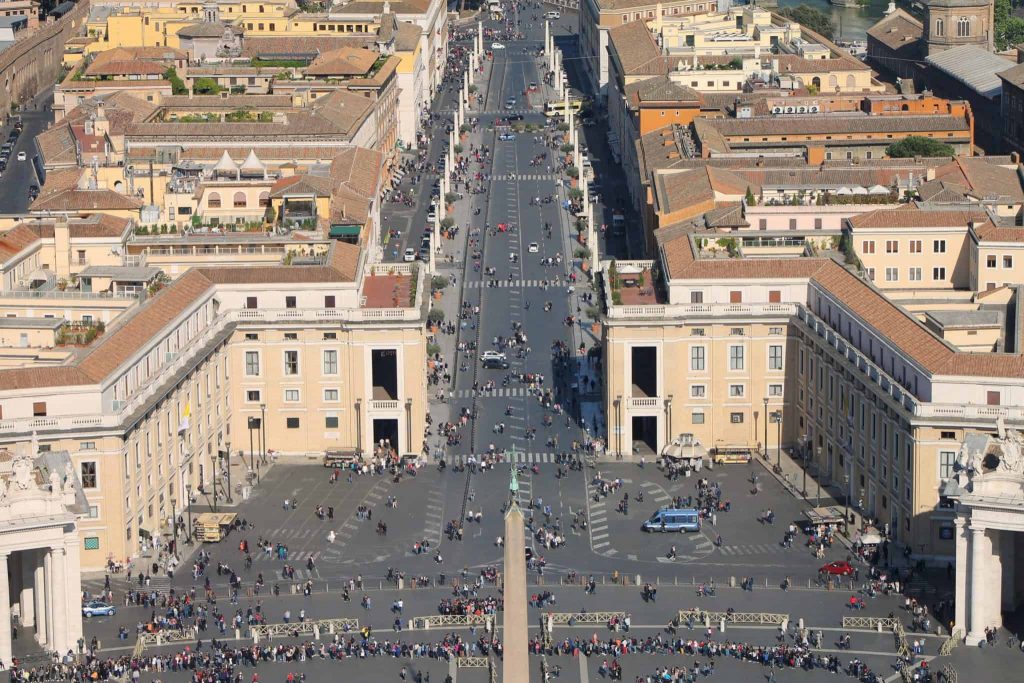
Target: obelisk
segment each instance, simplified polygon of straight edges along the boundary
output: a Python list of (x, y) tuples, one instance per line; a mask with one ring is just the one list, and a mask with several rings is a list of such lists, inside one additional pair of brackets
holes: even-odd
[(510, 506), (505, 516), (503, 609), (502, 640), (503, 646), (502, 683), (529, 683), (528, 625), (527, 614), (527, 586), (525, 556), (525, 518), (517, 503), (518, 485), (514, 460), (511, 464), (510, 486)]

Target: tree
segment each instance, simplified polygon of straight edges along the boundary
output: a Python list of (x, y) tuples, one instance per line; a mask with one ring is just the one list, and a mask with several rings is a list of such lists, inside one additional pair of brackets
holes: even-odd
[(830, 17), (821, 11), (813, 7), (801, 4), (795, 7), (788, 7), (780, 10), (779, 14), (790, 19), (830, 40), (834, 37), (834, 28)]
[(205, 77), (194, 79), (193, 85), (193, 89), (196, 94), (206, 95), (219, 93), (222, 89), (217, 82), (213, 78)]
[(188, 89), (185, 85), (183, 80), (178, 76), (174, 67), (169, 67), (164, 73), (164, 79), (170, 82), (173, 95), (184, 95), (188, 93)]
[(997, 50), (1005, 50), (1024, 41), (1024, 19), (1013, 16), (1013, 5), (1018, 3), (1013, 3), (1009, 0), (996, 0), (994, 7), (994, 21), (995, 27), (994, 38)]
[(934, 139), (920, 136), (909, 136), (888, 146), (885, 153), (890, 157), (895, 158), (922, 157), (951, 157), (956, 155), (952, 146)]

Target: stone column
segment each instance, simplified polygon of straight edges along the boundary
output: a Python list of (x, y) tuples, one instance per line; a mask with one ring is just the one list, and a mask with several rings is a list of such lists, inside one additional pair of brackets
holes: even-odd
[(992, 558), (992, 545), (985, 528), (972, 524), (970, 528), (971, 539), (970, 590), (969, 604), (970, 614), (966, 641), (968, 645), (975, 645), (985, 638), (984, 629), (991, 624), (987, 622), (990, 613), (989, 604), (991, 600), (991, 586), (987, 586), (989, 564)]
[(80, 541), (75, 539), (66, 546), (66, 568), (64, 584), (66, 588), (67, 619), (66, 634), (68, 647), (75, 647), (78, 640), (83, 634), (80, 612), (82, 593), (81, 574)]
[(1016, 573), (1015, 536), (1014, 532), (1000, 532), (1000, 548), (1001, 572), (1000, 582), (1001, 586), (1001, 610), (1012, 611), (1016, 608), (1016, 600), (1015, 591), (1016, 583), (1015, 579)]
[(5, 668), (10, 668), (12, 653), (11, 614), (10, 605), (11, 607), (8, 573), (8, 563), (9, 555), (5, 553), (0, 553), (0, 661)]
[(34, 613), (34, 587), (33, 583), (35, 564), (35, 555), (33, 550), (19, 552), (21, 581), (20, 602), (20, 623), (22, 627), (31, 627), (35, 626)]
[(60, 546), (51, 549), (52, 563), (53, 570), (51, 583), (53, 623), (53, 637), (52, 646), (54, 650), (62, 654), (66, 653), (69, 647), (67, 640), (68, 601), (66, 579), (67, 572), (66, 565), (66, 555), (64, 546)]
[(967, 619), (968, 587), (970, 544), (969, 532), (967, 528), (966, 519), (957, 516), (955, 523), (956, 554), (955, 559), (955, 606), (954, 629), (962, 629), (964, 636), (967, 631)]
[(53, 649), (54, 637), (54, 598), (53, 586), (54, 582), (53, 569), (53, 559), (52, 552), (48, 549), (40, 551), (44, 553), (44, 575), (43, 586), (45, 622), (45, 641), (48, 649)]
[(35, 632), (35, 638), (38, 643), (45, 647), (46, 643), (46, 630), (47, 626), (46, 611), (44, 555), (38, 550), (33, 550), (32, 554), (34, 558), (33, 596), (34, 600)]
[(501, 680), (510, 683), (517, 683), (530, 680), (529, 667), (527, 604), (527, 582), (525, 560), (523, 550), (525, 546), (524, 515), (514, 501), (505, 516), (504, 579), (504, 603), (502, 639), (504, 645)]
[(550, 21), (545, 20), (544, 25), (544, 51), (546, 56), (550, 55), (551, 42), (550, 25)]
[(482, 53), (483, 51), (483, 31), (482, 20), (478, 24), (477, 40), (478, 44), (478, 51)]

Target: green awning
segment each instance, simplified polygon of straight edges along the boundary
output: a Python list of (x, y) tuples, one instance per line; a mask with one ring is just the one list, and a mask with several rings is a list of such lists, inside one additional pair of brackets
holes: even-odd
[(358, 237), (361, 232), (361, 226), (355, 225), (335, 225), (330, 227), (329, 234), (330, 239), (331, 238)]

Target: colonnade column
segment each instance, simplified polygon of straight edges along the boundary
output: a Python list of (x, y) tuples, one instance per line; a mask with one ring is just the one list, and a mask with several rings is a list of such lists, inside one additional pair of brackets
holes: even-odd
[(62, 654), (66, 653), (69, 647), (66, 637), (67, 630), (66, 626), (68, 602), (66, 580), (66, 552), (63, 546), (49, 549), (52, 560), (52, 580), (48, 585), (48, 592), (52, 596), (50, 600), (52, 605), (53, 623), (52, 633), (53, 633), (52, 649)]
[(34, 608), (35, 604), (34, 595), (34, 564), (36, 557), (34, 550), (22, 551), (19, 556), (20, 565), (21, 588), (19, 593), (20, 613), (20, 626), (25, 627), (33, 627), (35, 623), (34, 618)]
[(972, 524), (970, 528), (971, 555), (970, 568), (970, 588), (969, 605), (970, 613), (969, 630), (967, 634), (967, 643), (972, 646), (985, 639), (986, 617), (988, 611), (986, 607), (989, 601), (986, 597), (988, 572), (987, 568), (991, 557), (991, 542), (986, 533), (986, 529)]
[(35, 636), (40, 645), (46, 646), (47, 642), (49, 621), (47, 615), (45, 581), (46, 577), (45, 562), (45, 553), (39, 549), (31, 552), (35, 558), (33, 583), (34, 587), (33, 595), (35, 622)]
[(0, 661), (5, 668), (9, 668), (12, 660), (12, 644), (10, 598), (8, 571), (8, 563), (9, 555), (5, 553), (0, 553)]
[(52, 554), (49, 549), (41, 550), (44, 555), (44, 573), (43, 588), (42, 592), (44, 597), (45, 611), (45, 642), (48, 649), (53, 649), (55, 627), (54, 616), (54, 609), (53, 592), (51, 588), (54, 582), (54, 571)]
[(956, 570), (955, 579), (955, 606), (954, 629), (962, 629), (962, 635), (966, 635), (967, 629), (967, 618), (969, 562), (969, 552), (970, 534), (965, 519), (958, 517), (955, 521), (955, 532), (956, 536), (955, 557)]

